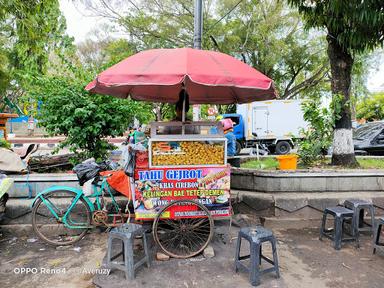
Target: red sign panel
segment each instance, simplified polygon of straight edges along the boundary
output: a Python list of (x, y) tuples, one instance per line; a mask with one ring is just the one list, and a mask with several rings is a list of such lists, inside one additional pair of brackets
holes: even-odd
[[(146, 170), (136, 170), (134, 203), (136, 219), (154, 219), (161, 209), (172, 201), (184, 199), (190, 199), (205, 205), (208, 209), (213, 217), (230, 216), (230, 210), (229, 200), (230, 196), (230, 169), (227, 165), (220, 167), (195, 167), (191, 168), (187, 167), (169, 168), (158, 168)], [(184, 205), (176, 207), (167, 214), (163, 214), (163, 218), (186, 217), (198, 217), (199, 211), (195, 211), (193, 206)]]

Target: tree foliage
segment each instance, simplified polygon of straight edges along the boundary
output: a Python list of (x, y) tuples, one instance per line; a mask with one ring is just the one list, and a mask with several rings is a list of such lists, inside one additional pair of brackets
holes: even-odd
[[(273, 79), (279, 91), (280, 98), (301, 98), (315, 94), (330, 95), (330, 76), (325, 37), (325, 33), (320, 30), (314, 30), (306, 31), (298, 11), (288, 8), (284, 1), (269, 0), (265, 1), (251, 0), (240, 1), (234, 0), (218, 1), (204, 1), (203, 40), (203, 49), (217, 50), (232, 55), (254, 67)], [(166, 0), (162, 1), (152, 0), (133, 0), (123, 4), (121, 0), (101, 1), (91, 1), (83, 0), (84, 7), (93, 15), (97, 15), (107, 18), (113, 25), (110, 29), (126, 34), (131, 48), (135, 51), (152, 48), (158, 48), (192, 46), (193, 25), (193, 1), (178, 0), (174, 1)], [(369, 59), (369, 55), (363, 55), (353, 72), (353, 93), (357, 95), (363, 94), (365, 90), (365, 84), (366, 64)], [(167, 111), (166, 107), (153, 107), (157, 118), (162, 111)], [(233, 107), (220, 107), (220, 112), (229, 112)], [(99, 39), (100, 44), (104, 43), (104, 39)]]
[[(112, 148), (104, 138), (113, 137), (123, 134), (135, 118), (146, 123), (151, 116), (151, 105), (99, 95), (90, 95), (84, 89), (85, 85), (93, 78), (95, 74), (134, 53), (132, 46), (125, 40), (109, 40), (102, 43), (93, 43), (89, 41), (82, 45), (77, 52), (72, 39), (65, 34), (66, 25), (65, 20), (60, 11), (58, 0), (41, 1), (35, 0), (26, 1), (22, 0), (0, 0), (0, 67), (0, 93), (6, 90), (8, 98), (11, 94), (16, 98), (24, 98), (33, 102), (42, 101), (41, 109), (38, 116), (41, 125), (45, 127), (50, 135), (66, 135), (66, 140), (62, 142), (60, 147), (67, 147), (76, 154), (79, 159), (94, 157), (99, 160), (105, 157), (108, 150)], [(100, 49), (94, 49), (96, 45)]]
[(126, 39), (115, 39), (108, 37), (109, 38), (87, 39), (77, 45), (77, 54), (82, 65), (84, 69), (98, 73), (106, 69), (128, 57), (138, 52), (135, 46)]
[[(48, 75), (32, 78), (26, 90), (28, 97), (43, 103), (38, 116), (40, 123), (50, 135), (66, 135), (65, 141), (61, 142), (60, 147), (67, 147), (76, 154), (77, 160), (93, 157), (98, 160), (105, 159), (107, 152), (115, 147), (108, 143), (107, 138), (121, 136), (127, 129), (129, 125), (133, 125), (135, 119), (145, 124), (151, 117), (151, 105), (143, 102), (138, 102), (126, 99), (120, 99), (110, 96), (89, 94), (84, 88), (93, 78), (95, 74), (125, 58), (127, 53), (133, 53), (128, 48), (126, 40), (111, 40), (99, 45), (95, 45), (88, 41), (86, 47), (76, 51), (72, 46), (65, 50), (62, 57), (50, 57)], [(94, 51), (87, 55), (86, 50)], [(92, 46), (98, 48), (93, 50)]]
[(384, 1), (370, 0), (365, 1), (355, 0), (346, 1), (344, 0), (288, 0), (288, 2), (296, 6), (303, 16), (308, 27), (326, 28), (329, 36), (335, 38), (342, 48), (344, 50), (352, 54), (360, 53), (369, 50), (375, 49), (378, 45), (382, 45), (384, 41)]
[[(288, 8), (282, 1), (266, 0), (268, 1), (243, 1), (222, 23), (207, 31), (211, 37), (218, 38), (217, 45), (222, 51), (239, 57), (274, 80), (279, 92), (280, 97), (287, 99), (297, 97), (321, 86), (320, 84), (328, 80), (328, 74), (329, 66), (326, 60), (326, 48), (322, 41), (324, 35), (316, 31), (307, 32), (302, 29), (303, 25), (297, 12)], [(221, 13), (227, 12), (236, 1), (226, 1), (220, 8)], [(215, 35), (223, 35), (221, 39)]]
[(352, 133), (344, 132), (351, 129), (351, 82), (354, 63), (357, 55), (373, 49), (380, 45), (383, 45), (384, 39), (384, 2), (373, 0), (362, 1), (356, 0), (347, 1), (343, 0), (288, 0), (288, 3), (298, 8), (304, 19), (307, 28), (317, 28), (324, 29), (327, 34), (326, 38), (328, 43), (328, 47), (327, 51), (331, 69), (331, 84), (333, 97), (337, 98), (341, 98), (341, 105), (340, 116), (335, 123), (335, 134), (338, 137), (344, 137), (346, 139), (334, 139), (334, 143), (332, 159), (332, 163), (337, 165), (352, 166), (358, 165), (353, 153), (353, 148)]
[[(325, 36), (318, 32), (312, 37), (310, 33), (303, 30), (303, 25), (297, 12), (286, 6), (283, 1), (268, 0), (264, 1), (250, 0), (241, 1), (235, 0), (217, 1), (204, 1), (203, 40), (203, 49), (216, 50), (232, 55), (254, 67), (273, 79), (278, 89), (281, 98), (295, 98), (306, 92), (323, 86), (319, 84), (329, 81), (328, 73), (329, 69), (326, 54), (326, 47), (322, 39)], [(104, 1), (90, 1), (84, 0), (85, 7), (94, 15), (102, 16), (110, 20), (122, 32), (127, 34), (130, 42), (138, 50), (154, 48), (170, 48), (192, 46), (193, 24), (193, 1), (179, 0), (174, 1), (168, 0), (161, 1), (155, 0), (133, 0), (123, 5), (120, 0)]]
[(66, 28), (65, 19), (62, 15), (59, 8), (59, 2), (56, 0), (49, 0), (45, 1), (33, 0), (26, 1), (22, 0), (0, 0), (0, 80), (0, 100), (7, 91), (7, 96), (14, 99), (21, 96), (25, 93), (24, 85), (32, 78), (29, 76), (38, 76), (46, 73), (50, 54), (54, 52), (59, 55), (71, 44), (71, 39), (64, 34)]
[(83, 89), (87, 81), (80, 79), (53, 77), (46, 77), (35, 79), (34, 86), (29, 89), (30, 95), (43, 102), (39, 117), (42, 124), (51, 135), (63, 135), (67, 138), (60, 143), (60, 147), (69, 147), (70, 151), (76, 153), (78, 159), (83, 159), (93, 157), (98, 160), (102, 160), (107, 154), (108, 150), (113, 148), (105, 138), (119, 136), (127, 129), (128, 125), (133, 123), (134, 117), (142, 116), (137, 120), (146, 121), (150, 115), (136, 112), (140, 110), (148, 110), (145, 103), (99, 95), (91, 95)]
[(360, 100), (357, 104), (356, 110), (356, 115), (358, 119), (364, 119), (368, 121), (371, 121), (384, 120), (384, 94), (383, 92), (381, 93), (376, 93), (369, 97)]
[(308, 129), (301, 131), (303, 138), (300, 142), (298, 152), (301, 162), (306, 165), (312, 165), (316, 162), (324, 158), (324, 152), (331, 146), (332, 140), (332, 134), (334, 126), (334, 119), (330, 110), (321, 106), (319, 99), (309, 98), (303, 102), (302, 107), (304, 114), (304, 119), (308, 122), (309, 126)]
[(303, 137), (299, 144), (298, 154), (300, 155), (300, 161), (306, 165), (312, 165), (318, 161), (323, 159), (328, 150), (332, 146), (333, 132), (336, 122), (340, 117), (340, 110), (342, 109), (341, 102), (341, 98), (334, 97), (329, 106), (330, 107), (326, 107), (322, 104), (320, 95), (312, 94), (311, 96), (306, 98), (302, 103), (302, 108), (304, 120), (308, 123), (307, 129), (303, 129), (301, 133)]
[(1, 138), (0, 141), (0, 148), (12, 149), (11, 148), (11, 143), (10, 143), (3, 138)]

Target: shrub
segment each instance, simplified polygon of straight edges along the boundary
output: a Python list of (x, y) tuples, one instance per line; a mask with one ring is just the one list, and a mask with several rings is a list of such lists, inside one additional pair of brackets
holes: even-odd
[[(298, 153), (300, 157), (300, 161), (305, 165), (310, 165), (324, 158), (325, 153), (332, 144), (334, 123), (336, 122), (331, 109), (321, 108), (319, 99), (314, 98), (310, 98), (302, 103), (302, 107), (304, 114), (304, 119), (309, 123), (308, 129), (300, 131), (302, 132), (304, 138), (299, 143)], [(339, 109), (335, 103), (331, 106), (336, 110)]]
[(121, 136), (131, 122), (132, 124), (135, 117), (142, 121), (150, 118), (150, 110), (149, 105), (142, 102), (137, 102), (125, 99), (119, 99), (111, 96), (95, 95), (91, 95), (84, 89), (86, 81), (67, 78), (51, 77), (36, 79), (32, 95), (43, 103), (40, 113), (38, 117), (42, 126), (44, 126), (50, 135), (63, 135), (67, 138), (61, 142), (59, 148), (68, 147), (72, 153), (73, 151), (79, 160), (93, 157), (98, 161), (105, 158), (109, 150), (114, 147), (104, 138)]

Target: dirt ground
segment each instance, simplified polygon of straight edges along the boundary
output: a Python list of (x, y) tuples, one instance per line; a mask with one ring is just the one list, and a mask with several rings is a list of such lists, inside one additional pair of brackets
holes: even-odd
[[(122, 272), (114, 270), (109, 276), (96, 273), (107, 273), (101, 269), (106, 254), (107, 233), (91, 233), (73, 247), (55, 249), (37, 240), (33, 234), (23, 237), (16, 237), (12, 235), (5, 235), (0, 240), (0, 287), (35, 287), (151, 287), (181, 287), (185, 288), (196, 287), (251, 287), (246, 273), (235, 273), (233, 267), (236, 238), (230, 244), (225, 234), (226, 226), (218, 226), (212, 245), (216, 256), (207, 259), (202, 256), (184, 260), (172, 259), (162, 262), (154, 260), (150, 268), (143, 267), (138, 270), (135, 280), (127, 282)], [(278, 251), (280, 266), (281, 278), (277, 279), (273, 273), (262, 275), (260, 287), (290, 287), (297, 288), (320, 287), (379, 288), (384, 287), (384, 251), (372, 256), (371, 238), (367, 236), (361, 236), (361, 248), (356, 249), (353, 244), (345, 244), (340, 252), (333, 249), (329, 240), (318, 241), (318, 230), (307, 229), (301, 230), (273, 229), (274, 233), (278, 240)], [(231, 232), (234, 237), (239, 228), (233, 226)], [(262, 248), (268, 256), (269, 246)], [(21, 268), (31, 268), (25, 271)], [(247, 247), (243, 245), (244, 251)]]

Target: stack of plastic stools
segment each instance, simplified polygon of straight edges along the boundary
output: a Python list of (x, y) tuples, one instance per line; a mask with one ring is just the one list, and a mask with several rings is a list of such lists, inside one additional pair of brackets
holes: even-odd
[[(353, 199), (351, 200), (347, 200), (343, 203), (345, 207), (354, 211), (354, 216), (352, 222), (352, 226), (355, 231), (356, 234), (357, 232), (357, 242), (359, 239), (359, 233), (365, 231), (367, 231), (374, 235), (374, 228), (375, 224), (374, 213), (374, 207), (372, 203), (368, 201), (364, 200)], [(370, 223), (366, 223), (364, 220), (364, 211), (368, 209), (370, 216)]]
[[(270, 272), (276, 272), (277, 277), (280, 277), (279, 269), (278, 264), (278, 259), (276, 247), (276, 239), (271, 231), (260, 226), (258, 226), (254, 228), (249, 227), (241, 228), (238, 235), (235, 258), (235, 271), (238, 272), (241, 268), (250, 274), (250, 279), (251, 285), (256, 286), (260, 284), (260, 275)], [(265, 242), (270, 242), (272, 247), (273, 261), (262, 254), (262, 244)], [(247, 240), (250, 244), (250, 255), (240, 256), (241, 244), (242, 239)], [(261, 260), (264, 260), (269, 263), (273, 265), (273, 267), (264, 270), (260, 270)], [(248, 267), (244, 264), (242, 260), (250, 258), (250, 267)]]
[[(342, 237), (345, 231), (344, 226), (346, 220), (353, 221), (354, 211), (344, 207), (338, 206), (336, 207), (332, 207), (324, 209), (323, 215), (322, 222), (320, 230), (320, 235), (319, 239), (322, 240), (322, 237), (326, 237), (330, 239), (334, 242), (334, 248), (340, 251), (342, 242), (346, 242), (355, 241), (357, 248), (358, 246), (358, 236), (352, 228), (351, 237)], [(326, 230), (326, 220), (328, 214), (334, 216), (334, 229), (329, 230), (331, 231)]]
[(380, 242), (380, 238), (382, 227), (384, 224), (384, 218), (380, 218), (376, 221), (376, 225), (377, 225), (375, 234), (374, 239), (374, 243), (373, 254), (375, 254), (377, 248), (380, 247), (384, 246), (384, 243), (382, 242)]
[[(147, 247), (146, 230), (141, 225), (129, 223), (126, 223), (121, 226), (114, 228), (109, 232), (108, 239), (107, 266), (111, 269), (118, 269), (124, 271), (127, 279), (132, 280), (135, 276), (135, 270), (145, 263), (150, 268), (150, 259), (148, 245)], [(143, 240), (144, 253), (144, 257), (135, 263), (134, 262), (134, 239), (139, 236)], [(113, 255), (114, 240), (118, 240), (123, 243), (122, 249), (117, 255)], [(121, 262), (113, 261), (120, 256), (123, 256), (123, 261)]]

